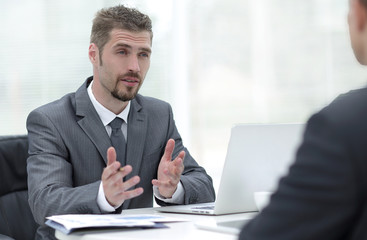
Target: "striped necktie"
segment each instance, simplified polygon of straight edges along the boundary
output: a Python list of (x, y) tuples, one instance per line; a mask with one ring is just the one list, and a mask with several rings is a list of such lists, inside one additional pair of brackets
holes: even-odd
[(116, 117), (115, 119), (108, 124), (112, 129), (111, 135), (110, 137), (112, 145), (115, 148), (117, 156), (117, 160), (121, 163), (121, 167), (126, 165), (126, 143), (124, 135), (122, 132), (121, 127), (124, 121), (123, 119)]

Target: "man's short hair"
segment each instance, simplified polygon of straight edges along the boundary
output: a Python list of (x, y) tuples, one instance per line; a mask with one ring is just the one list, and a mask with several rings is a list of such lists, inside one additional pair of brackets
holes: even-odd
[(104, 46), (109, 40), (111, 31), (116, 28), (118, 29), (122, 29), (134, 32), (148, 31), (151, 36), (151, 41), (153, 36), (151, 19), (146, 15), (133, 8), (129, 8), (122, 5), (118, 5), (113, 7), (101, 9), (101, 10), (97, 12), (93, 22), (90, 39), (90, 43), (96, 44), (99, 50), (101, 59)]

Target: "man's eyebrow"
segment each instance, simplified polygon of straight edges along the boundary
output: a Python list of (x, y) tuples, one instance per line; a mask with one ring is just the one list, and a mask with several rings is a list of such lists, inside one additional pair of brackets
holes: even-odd
[(144, 48), (140, 48), (138, 49), (149, 53), (151, 53), (152, 52), (150, 48), (146, 48), (142, 47)]
[(119, 43), (115, 45), (114, 44), (113, 48), (117, 48), (122, 47), (131, 49), (132, 47), (130, 45), (121, 43)]

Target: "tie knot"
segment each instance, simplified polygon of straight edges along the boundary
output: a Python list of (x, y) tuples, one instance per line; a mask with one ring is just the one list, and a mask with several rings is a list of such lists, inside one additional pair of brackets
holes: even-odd
[(121, 129), (121, 126), (124, 121), (123, 119), (116, 117), (115, 119), (111, 121), (108, 125), (111, 126), (112, 129)]

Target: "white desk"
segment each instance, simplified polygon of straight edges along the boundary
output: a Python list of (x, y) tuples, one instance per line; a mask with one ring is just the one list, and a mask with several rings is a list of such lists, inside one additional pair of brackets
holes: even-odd
[(66, 235), (58, 231), (55, 234), (58, 239), (63, 240), (112, 240), (116, 239), (133, 240), (141, 239), (176, 240), (186, 239), (192, 240), (199, 239), (222, 240), (233, 240), (238, 239), (237, 235), (221, 233), (217, 232), (198, 229), (194, 224), (194, 222), (220, 220), (231, 220), (248, 219), (252, 218), (257, 213), (249, 213), (235, 214), (216, 216), (207, 216), (188, 214), (181, 214), (161, 213), (154, 210), (154, 208), (147, 208), (143, 209), (132, 209), (123, 211), (123, 214), (154, 214), (178, 218), (190, 220), (186, 222), (166, 223), (169, 228), (155, 229), (143, 229), (98, 230), (82, 234), (80, 233), (74, 233)]

